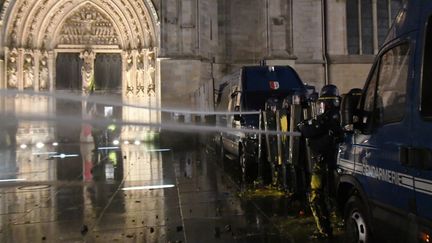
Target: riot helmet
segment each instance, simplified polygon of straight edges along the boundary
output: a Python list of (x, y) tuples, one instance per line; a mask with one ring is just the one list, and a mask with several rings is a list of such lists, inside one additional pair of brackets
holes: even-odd
[(335, 109), (339, 109), (340, 105), (340, 100), (338, 88), (334, 85), (327, 85), (322, 88), (321, 92), (321, 96), (319, 97), (317, 102), (318, 106), (318, 114), (322, 114), (328, 111)]
[(330, 84), (329, 85), (325, 85), (321, 90), (321, 96), (323, 96), (325, 95), (339, 97), (339, 91), (337, 87), (337, 86)]

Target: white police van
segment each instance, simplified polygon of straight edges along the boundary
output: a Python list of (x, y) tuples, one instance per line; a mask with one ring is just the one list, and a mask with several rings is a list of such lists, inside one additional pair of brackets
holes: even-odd
[(342, 116), (346, 126), (354, 128), (346, 134), (344, 142), (340, 146), (338, 156), (338, 178), (337, 197), (340, 208), (344, 215), (347, 235), (350, 242), (429, 242), (432, 231), (432, 0), (412, 0), (404, 2), (404, 7), (398, 15), (385, 43), (380, 50), (360, 97), (357, 105), (353, 105), (355, 98), (352, 94), (345, 96), (342, 107)]

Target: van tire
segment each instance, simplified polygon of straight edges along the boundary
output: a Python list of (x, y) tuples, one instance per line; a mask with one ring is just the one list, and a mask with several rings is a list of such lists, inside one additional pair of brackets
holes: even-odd
[(370, 227), (371, 227), (370, 222), (370, 218), (367, 213), (366, 209), (361, 199), (356, 195), (352, 195), (347, 201), (345, 205), (344, 215), (345, 229), (345, 238), (344, 242), (359, 243), (368, 243), (372, 242), (372, 239)]

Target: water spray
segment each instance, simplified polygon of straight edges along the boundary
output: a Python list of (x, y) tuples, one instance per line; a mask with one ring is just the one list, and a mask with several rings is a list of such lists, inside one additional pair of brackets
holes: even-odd
[[(52, 122), (60, 122), (64, 124), (89, 124), (103, 126), (113, 125), (126, 126), (143, 126), (152, 129), (159, 129), (171, 131), (194, 132), (225, 132), (227, 133), (242, 132), (246, 134), (262, 134), (275, 135), (294, 136), (296, 137), (302, 135), (298, 132), (285, 132), (245, 128), (235, 128), (223, 126), (207, 125), (202, 125), (183, 123), (166, 122), (161, 123), (126, 121), (122, 121), (110, 119), (90, 119), (69, 115), (45, 114), (27, 112), (23, 114), (17, 113), (14, 118), (9, 117), (1, 120), (13, 119), (17, 119), (25, 121)], [(64, 92), (40, 92), (30, 91), (4, 90), (0, 90), (0, 96), (13, 96), (22, 95), (46, 97), (69, 101), (82, 102), (90, 102), (95, 104), (116, 106), (121, 107), (127, 107), (162, 112), (179, 114), (202, 115), (230, 116), (237, 115), (259, 115), (260, 111), (234, 112), (216, 112), (176, 109), (170, 109), (154, 107), (150, 107), (120, 102), (116, 102), (111, 99), (105, 97), (90, 95), (77, 95)]]
[(93, 95), (85, 95), (87, 96), (70, 94), (69, 92), (63, 92), (59, 91), (53, 92), (49, 92), (41, 91), (39, 92), (27, 90), (23, 91), (15, 90), (10, 90), (0, 89), (0, 96), (14, 96), (21, 95), (36, 96), (53, 98), (61, 100), (73, 101), (78, 102), (85, 102), (104, 105), (109, 105), (119, 107), (126, 107), (142, 109), (152, 111), (156, 111), (168, 113), (188, 114), (193, 115), (257, 115), (261, 112), (257, 111), (237, 112), (219, 112), (215, 111), (211, 112), (207, 111), (187, 110), (182, 109), (166, 108), (152, 107), (133, 104), (121, 102), (112, 101), (112, 99), (101, 96)]

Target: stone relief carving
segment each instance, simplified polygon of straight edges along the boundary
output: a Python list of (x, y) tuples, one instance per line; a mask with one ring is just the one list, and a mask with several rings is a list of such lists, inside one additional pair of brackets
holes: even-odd
[(39, 86), (40, 90), (47, 90), (48, 88), (49, 75), (48, 66), (48, 53), (45, 51), (46, 52), (42, 52), (39, 63)]
[(14, 47), (17, 46), (17, 35), (15, 30), (13, 30), (10, 35), (10, 45)]
[(152, 47), (153, 45), (151, 35), (150, 28), (148, 22), (146, 22), (148, 21), (144, 22), (144, 30), (145, 32), (144, 41), (146, 45), (147, 46)]
[[(122, 34), (123, 34), (126, 40), (130, 40), (132, 35), (133, 34), (129, 32), (127, 27), (127, 23), (124, 22), (122, 18), (118, 12), (115, 7), (110, 4), (111, 1), (105, 0), (107, 1), (102, 1), (104, 5), (111, 9), (112, 12), (115, 13), (115, 16), (110, 16), (116, 18), (116, 22), (120, 27), (123, 32)], [(128, 43), (124, 43), (124, 47), (126, 47)], [(131, 22), (133, 21), (128, 21)]]
[(117, 34), (110, 20), (103, 14), (99, 12), (96, 8), (89, 4), (88, 4), (77, 10), (75, 14), (68, 18), (65, 23), (61, 32), (60, 43), (63, 44), (93, 44), (106, 45), (119, 44)]
[(28, 89), (33, 88), (34, 78), (34, 62), (33, 51), (29, 50), (24, 56), (23, 75), (23, 77), (24, 89)]
[(34, 35), (30, 34), (27, 39), (26, 49), (27, 48), (33, 48), (33, 36)]
[(126, 95), (129, 96), (133, 94), (134, 87), (133, 72), (133, 56), (131, 52), (127, 52), (129, 53), (126, 53), (126, 74), (125, 72), (126, 80)]
[(9, 54), (7, 70), (8, 87), (11, 88), (18, 88), (17, 68), (17, 66), (18, 52), (16, 48), (13, 48)]
[[(110, 0), (93, 0), (76, 10), (77, 2), (70, 0), (24, 0), (20, 1), (13, 1), (10, 20), (7, 24), (7, 29), (11, 30), (8, 34), (7, 39), (9, 46), (18, 47), (24, 46), (40, 49), (47, 48), (49, 49), (54, 48), (59, 44), (74, 44), (73, 40), (82, 40), (73, 35), (63, 35), (62, 31), (69, 32), (65, 29), (81, 29), (85, 27), (74, 25), (73, 16), (79, 16), (82, 21), (88, 21), (88, 13), (95, 15), (90, 18), (91, 21), (96, 21), (102, 20), (102, 25), (92, 24), (92, 30), (93, 38), (104, 44), (111, 41), (115, 44), (121, 45), (121, 48), (128, 48), (130, 42), (130, 49), (140, 48), (139, 43), (144, 48), (153, 46), (155, 35), (153, 27), (159, 24), (159, 20), (155, 9), (151, 0), (146, 1), (140, 0), (119, 0), (120, 4)], [(111, 39), (100, 32), (107, 31), (108, 27), (119, 32), (113, 32), (117, 39)], [(1, 17), (4, 17), (5, 11), (11, 8), (6, 7), (2, 9)], [(5, 5), (9, 5), (10, 0), (5, 0)], [(73, 11), (73, 15), (66, 14)], [(29, 42), (33, 46), (26, 46)], [(97, 16), (102, 16), (102, 19), (98, 18)], [(15, 37), (11, 38), (12, 33)], [(87, 8), (92, 11), (86, 11)], [(123, 16), (127, 16), (126, 20)], [(90, 44), (98, 44), (94, 42)], [(103, 25), (108, 23), (108, 26)], [(59, 26), (61, 22), (63, 25)]]
[(144, 96), (145, 92), (145, 71), (146, 73), (144, 61), (145, 55), (142, 53), (138, 55), (137, 60), (137, 73), (136, 77), (137, 83), (136, 89), (137, 87), (137, 96), (142, 97), (140, 96)]
[(94, 52), (87, 50), (86, 50), (80, 54), (80, 58), (83, 59), (83, 64), (81, 69), (82, 79), (82, 88), (85, 93), (89, 93), (93, 91), (95, 83), (94, 78), (94, 60), (96, 56)]
[(12, 0), (4, 0), (3, 3), (2, 9), (0, 15), (0, 21), (4, 21), (5, 15), (9, 5), (11, 1)]
[(154, 92), (156, 91), (154, 75), (155, 71), (154, 61), (155, 63), (154, 56), (154, 51), (152, 51), (147, 53), (147, 64), (146, 77), (148, 86), (147, 89), (147, 95), (152, 97), (153, 95), (154, 97), (156, 93)]

